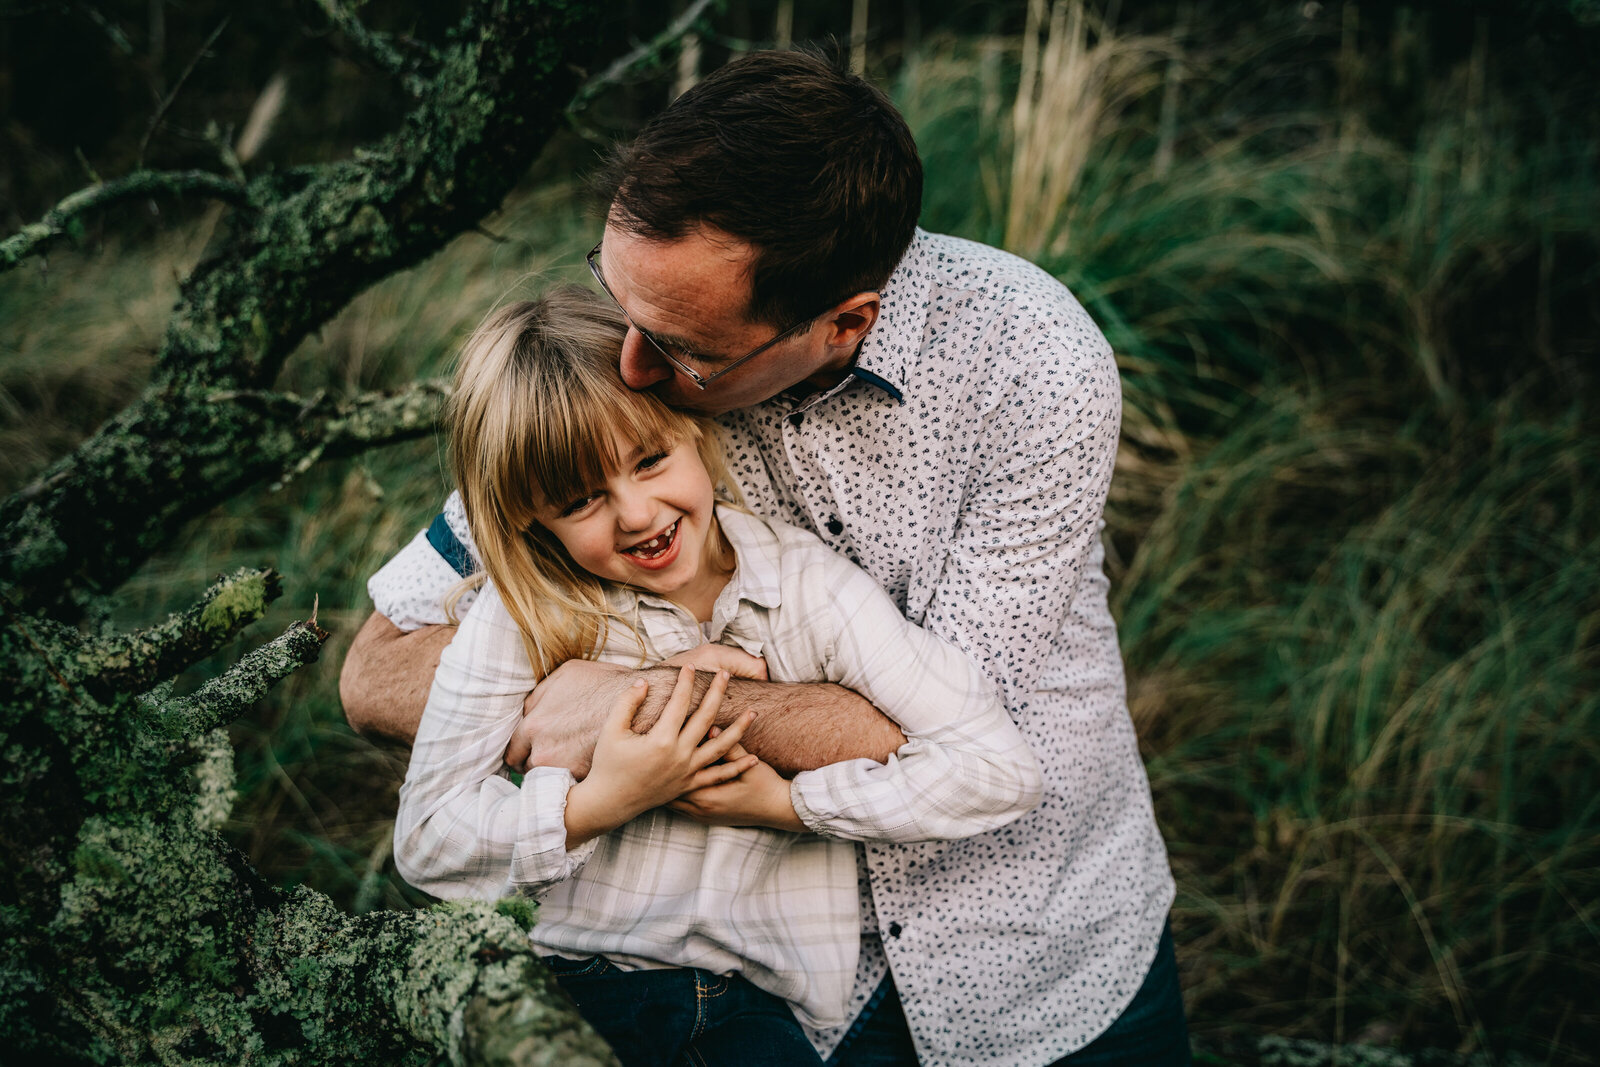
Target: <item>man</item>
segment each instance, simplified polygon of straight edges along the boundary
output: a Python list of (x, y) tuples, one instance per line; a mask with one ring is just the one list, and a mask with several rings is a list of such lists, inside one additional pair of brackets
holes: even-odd
[[(1187, 1041), (1166, 919), (1174, 890), (1128, 713), (1099, 537), (1120, 422), (1120, 382), (1106, 341), (1073, 297), (1047, 274), (998, 250), (916, 230), (922, 168), (904, 119), (867, 83), (802, 53), (755, 53), (727, 65), (678, 99), (609, 168), (610, 213), (590, 267), (631, 323), (620, 358), (624, 381), (679, 405), (722, 415), (735, 473), (753, 509), (812, 530), (879, 580), (911, 620), (957, 644), (991, 677), (1045, 769), (1047, 795), (1038, 810), (1002, 830), (957, 842), (862, 846), (864, 929), (854, 1026), (813, 1037), (840, 1064), (1188, 1063)], [(372, 580), (376, 614), (353, 645), (341, 688), (357, 728), (406, 738), (414, 731), (438, 649), (448, 640), (438, 599), (469, 566), (459, 514), (447, 512)], [(870, 707), (830, 687), (776, 687), (753, 681), (729, 689), (729, 709), (766, 708), (745, 744), (781, 769), (861, 756), (884, 760), (898, 743), (896, 730)], [(541, 682), (507, 760), (585, 768), (599, 719), (628, 672), (575, 661)]]

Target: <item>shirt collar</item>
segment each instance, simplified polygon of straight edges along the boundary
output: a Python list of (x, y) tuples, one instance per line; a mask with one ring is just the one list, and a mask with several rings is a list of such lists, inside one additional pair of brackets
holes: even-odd
[(778, 537), (767, 524), (745, 511), (720, 503), (716, 507), (716, 517), (735, 554), (736, 560), (735, 571), (718, 602), (731, 595), (733, 604), (745, 599), (766, 609), (776, 609), (781, 603), (781, 547)]
[(853, 376), (900, 401), (908, 382), (911, 364), (918, 354), (926, 305), (927, 272), (923, 262), (929, 254), (930, 235), (917, 227), (910, 244), (881, 291), (881, 306), (878, 319), (858, 350), (852, 369)]

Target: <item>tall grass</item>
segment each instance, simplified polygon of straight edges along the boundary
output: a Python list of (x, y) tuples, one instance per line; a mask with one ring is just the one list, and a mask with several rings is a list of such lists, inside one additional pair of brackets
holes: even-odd
[[(929, 162), (928, 225), (1011, 245), (1061, 276), (1103, 324), (1123, 364), (1126, 406), (1123, 449), (1108, 515), (1121, 639), (1130, 670), (1130, 697), (1181, 890), (1175, 912), (1190, 1008), (1199, 1031), (1254, 1024), (1329, 1039), (1527, 1050), (1554, 1061), (1588, 1057), (1600, 1030), (1593, 998), (1600, 944), (1600, 513), (1593, 489), (1597, 442), (1585, 421), (1598, 323), (1579, 298), (1600, 276), (1600, 193), (1593, 137), (1555, 122), (1530, 142), (1528, 105), (1486, 94), (1483, 49), (1461, 70), (1433, 71), (1406, 138), (1378, 135), (1377, 94), (1344, 84), (1340, 108), (1240, 111), (1229, 102), (1304, 51), (1294, 27), (1215, 53), (1180, 40), (1126, 47), (1108, 27), (1087, 31), (1073, 6), (1057, 6), (1047, 41), (1005, 42), (1018, 73), (1013, 131), (994, 135), (973, 41), (942, 41), (905, 86)], [(1160, 80), (1149, 60), (1077, 78), (1072, 117), (1041, 129), (1033, 52), (1058, 47), (1073, 56), (1174, 56)], [(1035, 154), (1052, 151), (1071, 174), (1067, 198), (1041, 184)], [(1094, 129), (1092, 152), (1066, 147)]]
[[(1600, 333), (1592, 298), (1600, 272), (1600, 177), (1591, 130), (1493, 90), (1488, 49), (1457, 70), (1415, 70), (1403, 126), (1349, 56), (1293, 24), (1214, 46), (1218, 35), (1127, 40), (1075, 4), (1034, 4), (1024, 38), (930, 39), (895, 88), (927, 162), (924, 225), (1025, 251), (1068, 284), (1108, 332), (1125, 374), (1124, 440), (1108, 515), (1108, 544), (1131, 699), (1180, 890), (1174, 918), (1192, 1021), (1203, 1035), (1244, 1024), (1330, 1040), (1523, 1050), (1550, 1062), (1585, 1059), (1600, 1040), (1600, 1012), (1581, 991), (1600, 981), (1600, 506), (1593, 491), (1600, 444), (1586, 418)], [(417, 900), (393, 875), (386, 851), (400, 760), (350, 735), (337, 708), (336, 674), (346, 643), (368, 610), (363, 579), (428, 519), (446, 487), (437, 444), (420, 442), (311, 471), (281, 490), (252, 493), (199, 523), (131, 583), (118, 611), (140, 621), (192, 596), (215, 571), (265, 558), (286, 573), (289, 594), (258, 634), (304, 615), (314, 594), (334, 635), (321, 663), (287, 681), (237, 730), (243, 798), (229, 831), (271, 877), (312, 882), (355, 909)], [(165, 245), (53, 260), (51, 270), (0, 278), (8, 346), (0, 373), (0, 479), (12, 486), (139, 386), (175, 277), (196, 253), (181, 233)], [(545, 173), (477, 234), (363, 296), (290, 362), (285, 388), (361, 390), (440, 373), (454, 344), (511, 287), (576, 276), (593, 231), (570, 185)], [(1304, 71), (1312, 55), (1337, 92), (1272, 109), (1259, 94)]]
[[(1071, 215), (1079, 208), (1073, 189), (1095, 148), (1101, 117), (1149, 91), (1158, 77), (1156, 62), (1172, 45), (1155, 38), (1119, 36), (1102, 30), (1093, 44), (1089, 39), (1092, 17), (1080, 0), (1029, 0), (1021, 48), (1019, 82), (1011, 112), (1012, 149), (1004, 244), (1031, 259), (1045, 251), (1050, 235), (1071, 233)], [(1058, 257), (1065, 249), (1051, 248)]]

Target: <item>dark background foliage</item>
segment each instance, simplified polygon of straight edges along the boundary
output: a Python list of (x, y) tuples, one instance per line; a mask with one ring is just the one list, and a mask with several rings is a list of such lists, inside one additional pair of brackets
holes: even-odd
[[(870, 3), (863, 37), (851, 39), (854, 3), (726, 2), (702, 20), (692, 63), (670, 48), (579, 108), (501, 211), (431, 260), (371, 288), (288, 360), (283, 388), (335, 397), (443, 373), (454, 345), (496, 299), (582, 274), (597, 225), (581, 184), (607, 140), (630, 134), (684, 82), (740, 49), (774, 44), (787, 8), (790, 38), (853, 53), (907, 111), (929, 169), (923, 225), (1013, 248), (1063, 278), (1108, 332), (1125, 372), (1124, 442), (1107, 522), (1115, 596), (1135, 715), (1180, 887), (1174, 922), (1195, 1030), (1219, 1048), (1239, 1032), (1524, 1055), (1531, 1062), (1593, 1062), (1600, 886), (1600, 528), (1593, 415), (1600, 333), (1600, 6), (1584, 0), (1352, 3), (1198, 0), (1111, 4), (1090, 11), (1084, 49), (1104, 47), (1095, 121), (1081, 105), (1021, 130), (1013, 113), (1029, 24), (1027, 3)], [(248, 174), (341, 157), (396, 124), (406, 101), (309, 2), (112, 1), (13, 5), (0, 18), (0, 226), (11, 231), (89, 180), (148, 165), (220, 169), (276, 77), (288, 86)], [(225, 831), (275, 883), (315, 885), (354, 913), (421, 902), (393, 874), (387, 843), (401, 758), (350, 734), (337, 707), (336, 666), (367, 610), (364, 577), (427, 520), (447, 488), (436, 441), (320, 465), (216, 509), (149, 562), (122, 591), (114, 615), (132, 624), (189, 602), (217, 571), (269, 560), (290, 591), (263, 627), (304, 616), (314, 594), (331, 636), (322, 662), (291, 677), (234, 728), (243, 796)], [(87, 219), (75, 242), (0, 279), (0, 493), (22, 486), (143, 387), (176, 286), (213, 237), (216, 209), (159, 197)], [(375, 28), (432, 39), (458, 16), (457, 4), (368, 3), (361, 16)], [(673, 8), (616, 4), (606, 31), (613, 56), (660, 31)], [(1049, 202), (1027, 175), (1076, 167), (1064, 198)], [(179, 682), (180, 691), (237, 656), (234, 648)], [(1078, 89), (1036, 86), (1040, 104)]]

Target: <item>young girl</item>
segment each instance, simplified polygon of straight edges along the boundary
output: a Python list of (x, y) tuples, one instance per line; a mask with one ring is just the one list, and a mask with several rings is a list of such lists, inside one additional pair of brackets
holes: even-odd
[[(1031, 810), (1042, 794), (1038, 766), (987, 682), (959, 651), (908, 623), (871, 578), (806, 532), (750, 514), (713, 490), (729, 483), (711, 424), (625, 388), (616, 370), (625, 325), (619, 313), (580, 290), (560, 290), (537, 302), (510, 305), (492, 316), (464, 346), (449, 414), (453, 471), (487, 580), (440, 663), (402, 790), (395, 837), (397, 867), (409, 882), (440, 897), (536, 896), (540, 918), (531, 935), (582, 1012), (629, 1063), (819, 1063), (797, 1020), (817, 1029), (843, 1024), (860, 946), (856, 840), (909, 841), (958, 838), (996, 828)], [(531, 767), (518, 789), (501, 759), (532, 685), (566, 659), (584, 657), (642, 667), (708, 643), (731, 644), (763, 659), (773, 682), (837, 682), (865, 696), (899, 724), (907, 741), (886, 765), (859, 758), (785, 779), (737, 745), (749, 714), (719, 734), (709, 729), (727, 682), (720, 671), (699, 709), (691, 709), (692, 670), (684, 668), (665, 711), (647, 733), (631, 729), (644, 682), (612, 709), (583, 781), (561, 768)], [(719, 803), (740, 826), (704, 825), (664, 805), (695, 789), (726, 783)]]

